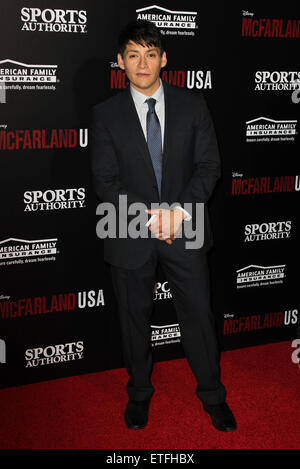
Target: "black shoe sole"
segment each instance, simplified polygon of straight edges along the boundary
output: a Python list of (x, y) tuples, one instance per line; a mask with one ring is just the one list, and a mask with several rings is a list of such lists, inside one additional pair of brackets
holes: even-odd
[(139, 425), (135, 425), (129, 422), (125, 419), (126, 426), (130, 429), (139, 430), (145, 428), (148, 422), (144, 423), (146, 424)]
[(218, 430), (224, 432), (231, 432), (237, 429), (237, 425), (235, 424), (232, 426), (220, 426), (214, 422), (209, 412), (203, 407), (205, 412), (208, 414), (211, 420), (212, 425)]
[(218, 430), (224, 432), (231, 432), (237, 429), (236, 425), (235, 427), (220, 427), (212, 422), (212, 425)]

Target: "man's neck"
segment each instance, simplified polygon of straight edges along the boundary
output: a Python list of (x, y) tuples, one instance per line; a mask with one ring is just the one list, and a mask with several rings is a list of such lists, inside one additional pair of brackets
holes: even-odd
[(141, 93), (145, 95), (146, 96), (151, 96), (157, 91), (160, 86), (160, 79), (158, 79), (156, 83), (150, 88), (148, 89), (142, 89), (135, 86), (131, 83), (129, 84), (133, 87), (132, 88)]

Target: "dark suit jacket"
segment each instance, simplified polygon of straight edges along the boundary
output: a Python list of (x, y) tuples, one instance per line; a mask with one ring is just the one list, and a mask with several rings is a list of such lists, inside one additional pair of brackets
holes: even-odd
[[(149, 209), (151, 203), (166, 202), (170, 205), (176, 201), (182, 205), (187, 202), (193, 203), (192, 219), (195, 224), (195, 202), (207, 203), (220, 175), (220, 165), (218, 148), (212, 120), (202, 93), (194, 95), (187, 91), (169, 85), (163, 82), (165, 102), (165, 125), (161, 198), (159, 196), (155, 175), (147, 145), (129, 88), (93, 108), (91, 132), (91, 147), (92, 167), (95, 189), (100, 201), (112, 203), (117, 209), (119, 205), (119, 194), (127, 194), (128, 205), (134, 202), (143, 202)], [(126, 268), (137, 268), (147, 261), (155, 240), (151, 238), (118, 238), (104, 240), (104, 259), (113, 265)], [(205, 241), (202, 249), (208, 249), (212, 243), (212, 239), (206, 204), (205, 207)], [(183, 241), (176, 239), (175, 244)], [(189, 255), (197, 254), (190, 251)]]

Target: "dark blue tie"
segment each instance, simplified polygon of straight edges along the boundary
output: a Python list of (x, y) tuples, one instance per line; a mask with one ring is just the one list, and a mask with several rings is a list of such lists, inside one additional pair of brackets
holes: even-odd
[(158, 117), (155, 111), (155, 107), (156, 101), (153, 97), (144, 101), (148, 104), (147, 123), (147, 142), (156, 178), (159, 192), (159, 195), (161, 192), (162, 168), (162, 142), (161, 129)]

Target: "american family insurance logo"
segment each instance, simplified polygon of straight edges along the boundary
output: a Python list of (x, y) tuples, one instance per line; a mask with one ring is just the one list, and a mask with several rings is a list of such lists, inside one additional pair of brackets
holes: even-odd
[(57, 77), (57, 73), (58, 65), (28, 64), (9, 59), (0, 60), (0, 103), (6, 103), (6, 90), (21, 91), (55, 91), (57, 83), (60, 81)]
[(49, 261), (56, 260), (56, 256), (59, 252), (57, 249), (58, 238), (33, 240), (27, 240), (16, 238), (8, 238), (0, 242), (0, 265), (21, 264), (34, 262)]
[(259, 117), (246, 122), (246, 143), (259, 142), (267, 142), (290, 141), (294, 141), (297, 134), (298, 133), (296, 129), (297, 124), (297, 120), (276, 120), (264, 117)]
[(263, 266), (255, 265), (250, 265), (240, 269), (236, 271), (237, 276), (236, 279), (236, 283), (237, 289), (244, 288), (253, 287), (257, 287), (269, 285), (275, 285), (282, 284), (285, 277), (285, 273), (286, 265)]
[(168, 325), (164, 325), (160, 326), (155, 325), (151, 325), (151, 337), (152, 347), (163, 345), (167, 345), (177, 343), (179, 343), (181, 335), (180, 331), (179, 324), (172, 324)]
[[(138, 20), (147, 20), (153, 22), (158, 28), (162, 28), (161, 30), (161, 34), (178, 35), (186, 35), (193, 36), (196, 34), (194, 32), (198, 27), (196, 23), (197, 16), (197, 12), (193, 11), (175, 11), (164, 8), (156, 5), (151, 6), (147, 7), (136, 10)], [(164, 31), (169, 29), (171, 31)]]
[(24, 63), (9, 59), (5, 59), (0, 61), (0, 82), (31, 83), (57, 83), (57, 65), (47, 65), (35, 64), (33, 65)]

